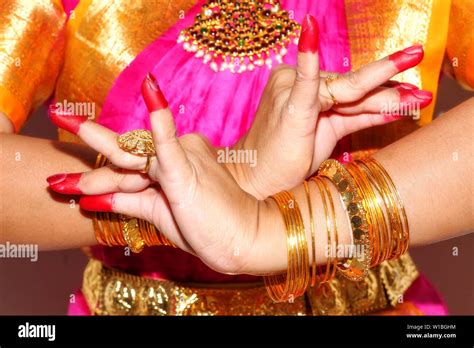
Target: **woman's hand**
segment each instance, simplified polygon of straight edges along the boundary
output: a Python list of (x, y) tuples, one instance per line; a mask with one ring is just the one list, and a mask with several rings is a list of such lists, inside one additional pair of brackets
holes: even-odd
[[(256, 151), (258, 161), (254, 167), (247, 164), (227, 164), (237, 181), (246, 191), (259, 198), (263, 198), (285, 189), (291, 188), (316, 171), (322, 161), (328, 158), (334, 149), (338, 140), (347, 135), (362, 129), (383, 124), (399, 119), (403, 111), (418, 111), (432, 101), (432, 94), (407, 83), (387, 82), (393, 76), (418, 64), (423, 59), (423, 48), (419, 45), (413, 46), (367, 65), (356, 71), (339, 76), (336, 80), (329, 82), (330, 93), (325, 82), (328, 72), (319, 72), (317, 22), (313, 17), (307, 16), (303, 24), (299, 44), (298, 62), (296, 71), (290, 67), (282, 67), (274, 71), (265, 89), (252, 127), (247, 135), (235, 146), (234, 150)], [(331, 94), (337, 99), (338, 105), (334, 104)]]
[[(133, 155), (118, 148), (117, 134), (104, 127), (86, 119), (64, 115), (53, 111), (50, 116), (57, 125), (75, 133), (90, 146), (103, 154), (111, 161), (111, 165), (83, 173), (55, 175), (49, 178), (50, 188), (56, 192), (68, 194), (82, 194), (80, 205), (84, 210), (122, 213), (151, 222), (181, 249), (197, 255), (212, 269), (225, 273), (258, 272), (259, 264), (249, 260), (254, 253), (255, 241), (260, 223), (262, 207), (266, 205), (240, 188), (225, 165), (218, 163), (216, 149), (204, 138), (197, 134), (184, 135), (178, 139), (172, 114), (154, 79), (149, 75), (144, 81), (142, 89), (144, 97), (151, 114), (151, 123), (156, 155), (151, 159), (148, 175), (138, 173), (146, 164), (146, 158)], [(244, 267), (247, 263), (252, 264), (251, 269)], [(157, 182), (161, 187), (153, 186)]]

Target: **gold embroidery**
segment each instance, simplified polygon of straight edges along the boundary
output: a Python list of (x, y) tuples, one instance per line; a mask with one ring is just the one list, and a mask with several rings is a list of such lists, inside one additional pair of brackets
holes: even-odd
[[(427, 40), (432, 8), (434, 0), (397, 0), (393, 1), (373, 0), (366, 1), (354, 0), (345, 0), (346, 13), (350, 46), (352, 68), (357, 69), (366, 64), (384, 57), (396, 51), (417, 43), (425, 44)], [(371, 148), (381, 148), (420, 128), (412, 119), (407, 119), (368, 129), (355, 133), (351, 136), (353, 152)], [(394, 79), (411, 83), (421, 88), (422, 84), (420, 69), (417, 67), (399, 74)]]
[(389, 304), (396, 305), (399, 298), (419, 275), (409, 255), (404, 255), (397, 261), (386, 262), (376, 268), (370, 270), (368, 277), (359, 282), (353, 282), (339, 275), (338, 277), (318, 288), (310, 288), (304, 297), (296, 298), (293, 303), (274, 303), (267, 294), (263, 283), (207, 284), (202, 285), (177, 283), (163, 280), (155, 280), (137, 276), (105, 267), (101, 262), (91, 259), (84, 273), (83, 292), (91, 311), (98, 315), (308, 315), (356, 315), (369, 313), (386, 308)]
[(62, 59), (65, 40), (65, 23), (66, 17), (61, 6), (53, 0), (1, 0), (0, 6), (0, 110), (6, 113), (15, 125), (15, 130), (18, 131), (26, 119), (31, 109), (35, 109), (50, 96), (53, 90)]

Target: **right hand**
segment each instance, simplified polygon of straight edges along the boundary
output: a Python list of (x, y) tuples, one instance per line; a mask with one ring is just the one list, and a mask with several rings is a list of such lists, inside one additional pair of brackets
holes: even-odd
[(339, 103), (335, 106), (324, 81), (329, 72), (319, 72), (319, 62), (317, 48), (318, 32), (316, 20), (308, 15), (303, 24), (299, 45), (298, 60), (296, 70), (287, 66), (280, 67), (273, 72), (264, 91), (252, 128), (235, 146), (234, 150), (256, 151), (258, 161), (256, 167), (245, 164), (228, 164), (230, 170), (239, 183), (246, 191), (259, 198), (264, 198), (283, 190), (291, 188), (302, 182), (307, 177), (315, 173), (321, 163), (330, 156), (338, 141), (345, 136), (360, 130), (398, 120), (401, 116), (384, 114), (383, 110), (394, 106), (406, 109), (417, 110), (428, 105), (432, 99), (432, 94), (407, 83), (399, 83), (389, 80), (393, 76), (418, 64), (423, 59), (423, 49), (419, 45), (411, 47), (364, 66), (356, 71), (341, 75), (337, 80), (328, 83)]

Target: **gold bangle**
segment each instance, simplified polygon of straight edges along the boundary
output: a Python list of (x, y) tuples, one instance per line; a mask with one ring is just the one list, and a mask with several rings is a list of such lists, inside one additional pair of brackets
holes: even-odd
[(316, 241), (314, 221), (310, 191), (308, 182), (305, 179), (304, 184), (309, 212), (310, 221), (311, 241), (312, 258), (311, 271), (311, 275), (310, 286), (314, 286), (316, 282), (317, 277), (316, 262)]
[(326, 219), (327, 244), (325, 255), (327, 259), (326, 264), (324, 275), (322, 271), (321, 274), (318, 287), (330, 280), (331, 268), (331, 256), (330, 249), (332, 244), (331, 237), (331, 227), (330, 218), (327, 201), (323, 184), (321, 182), (321, 178), (317, 176), (311, 178), (315, 183), (320, 193), (323, 205), (324, 215)]
[(332, 280), (335, 276), (339, 260), (338, 257), (338, 248), (339, 244), (338, 235), (337, 221), (335, 211), (335, 209), (331, 193), (327, 184), (323, 178), (321, 178), (321, 182), (323, 186), (326, 193), (327, 198), (329, 202), (329, 206), (331, 209), (332, 223), (334, 234), (334, 241), (335, 243), (330, 247), (332, 248), (334, 244), (333, 259), (332, 272), (329, 279)]
[(339, 272), (345, 277), (351, 280), (358, 281), (363, 279), (367, 276), (371, 260), (371, 249), (369, 231), (369, 225), (367, 221), (367, 215), (362, 203), (358, 190), (349, 172), (336, 160), (326, 160), (321, 165), (317, 175), (325, 177), (331, 181), (336, 187), (341, 196), (344, 207), (349, 217), (352, 231), (353, 242), (356, 247), (356, 256), (345, 261), (345, 263), (337, 265)]
[(380, 192), (384, 201), (387, 218), (390, 226), (390, 231), (384, 252), (384, 259), (394, 259), (399, 257), (407, 251), (409, 242), (409, 228), (405, 210), (398, 192), (391, 178), (382, 166), (372, 158), (359, 161), (361, 166), (366, 172)]
[(120, 223), (122, 231), (123, 236), (127, 244), (131, 251), (135, 253), (139, 253), (144, 249), (145, 243), (141, 235), (138, 223), (138, 219), (128, 217), (124, 215), (120, 215)]
[(271, 197), (277, 204), (281, 213), (286, 228), (286, 232), (288, 255), (288, 267), (286, 273), (268, 276), (263, 277), (269, 296), (276, 302), (292, 301), (297, 297), (301, 296), (306, 290), (310, 281), (308, 248), (306, 234), (300, 210), (293, 194), (283, 191)]
[(375, 265), (379, 264), (382, 257), (381, 253), (385, 238), (384, 236), (388, 233), (388, 227), (381, 207), (378, 202), (378, 198), (369, 180), (365, 175), (362, 169), (354, 162), (347, 163), (346, 168), (352, 176), (360, 191), (363, 206), (367, 213), (367, 218), (369, 226), (369, 237), (372, 248), (371, 263), (370, 267), (374, 267)]

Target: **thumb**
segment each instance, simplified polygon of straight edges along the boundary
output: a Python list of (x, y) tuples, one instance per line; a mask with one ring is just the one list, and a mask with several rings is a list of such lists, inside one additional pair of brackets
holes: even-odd
[(192, 176), (192, 169), (184, 150), (176, 135), (176, 128), (173, 116), (168, 106), (168, 104), (159, 87), (156, 80), (153, 75), (149, 73), (144, 80), (142, 84), (142, 94), (150, 114), (150, 118), (153, 142), (155, 146), (157, 163), (156, 170), (149, 175), (156, 176), (156, 178), (167, 195), (176, 196), (181, 191), (178, 186), (186, 187), (188, 181)]
[(319, 72), (318, 43), (319, 31), (317, 22), (315, 18), (308, 14), (303, 21), (298, 47), (297, 68), (297, 72), (294, 84), (290, 93), (288, 104), (287, 117), (284, 117), (289, 124), (290, 129), (295, 128), (299, 130), (309, 130), (315, 127), (319, 110), (319, 85), (320, 81)]

